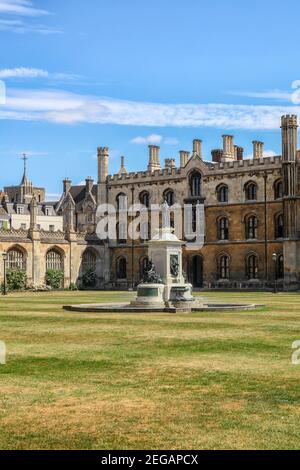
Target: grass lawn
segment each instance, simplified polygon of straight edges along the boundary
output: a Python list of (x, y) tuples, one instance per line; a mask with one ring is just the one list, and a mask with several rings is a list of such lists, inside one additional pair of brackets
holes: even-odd
[(0, 298), (0, 339), (7, 344), (7, 364), (0, 367), (0, 449), (231, 449), (300, 449), (300, 366), (291, 365), (292, 342), (300, 339), (300, 294), (242, 293), (204, 293), (206, 298), (236, 302), (253, 302), (266, 304), (266, 308), (251, 312), (180, 314), (84, 314), (64, 312), (61, 308), (63, 304), (105, 301), (122, 301), (133, 296), (128, 293), (64, 293), (18, 294)]

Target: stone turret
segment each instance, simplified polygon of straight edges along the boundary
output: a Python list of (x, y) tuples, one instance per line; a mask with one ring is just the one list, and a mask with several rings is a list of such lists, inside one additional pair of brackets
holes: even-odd
[(97, 155), (98, 161), (98, 184), (97, 199), (98, 205), (107, 203), (107, 188), (106, 184), (107, 178), (109, 174), (109, 147), (98, 147)]

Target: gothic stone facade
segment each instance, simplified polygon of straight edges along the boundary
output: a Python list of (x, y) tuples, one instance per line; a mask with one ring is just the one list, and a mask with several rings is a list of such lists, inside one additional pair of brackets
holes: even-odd
[(175, 159), (166, 159), (165, 168), (161, 168), (159, 147), (150, 145), (148, 170), (143, 172), (127, 173), (123, 157), (120, 172), (115, 175), (109, 176), (109, 150), (105, 147), (98, 148), (98, 181), (96, 185), (91, 178), (87, 178), (85, 186), (73, 186), (69, 180), (65, 180), (63, 194), (55, 209), (57, 214), (64, 216), (64, 232), (49, 233), (36, 230), (33, 214), (31, 228), (28, 232), (0, 230), (0, 251), (20, 250), (23, 254), (29, 280), (34, 284), (42, 285), (46, 266), (60, 261), (65, 273), (65, 287), (71, 282), (79, 282), (87, 266), (93, 266), (98, 275), (97, 288), (126, 288), (139, 282), (147, 254), (147, 244), (145, 240), (132, 242), (125, 234), (116, 241), (100, 242), (95, 235), (97, 205), (108, 203), (116, 205), (121, 195), (127, 196), (129, 204), (135, 203), (160, 204), (166, 199), (170, 205), (174, 203), (205, 204), (206, 231), (205, 242), (202, 250), (184, 250), (184, 268), (188, 278), (195, 287), (226, 288), (260, 288), (273, 287), (275, 280), (284, 289), (300, 289), (300, 220), (299, 216), (300, 176), (300, 153), (297, 149), (297, 116), (283, 116), (281, 128), (282, 138), (282, 156), (264, 157), (262, 142), (254, 141), (253, 159), (243, 159), (243, 148), (234, 145), (233, 136), (223, 135), (223, 149), (212, 150), (212, 162), (203, 161), (201, 140), (194, 140), (192, 154), (186, 151), (180, 151), (180, 166), (176, 168)]

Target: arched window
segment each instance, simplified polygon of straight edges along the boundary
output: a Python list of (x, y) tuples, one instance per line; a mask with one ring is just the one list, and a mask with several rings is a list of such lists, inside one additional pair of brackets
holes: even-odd
[(229, 280), (229, 256), (227, 255), (221, 255), (218, 260), (218, 267), (219, 279), (222, 280)]
[(245, 189), (246, 196), (246, 200), (250, 201), (255, 200), (257, 200), (257, 186), (255, 183), (251, 182), (250, 182), (246, 184)]
[(274, 189), (274, 195), (275, 199), (282, 199), (283, 197), (283, 183), (280, 179), (279, 181), (275, 182)]
[(16, 248), (12, 249), (13, 250), (8, 251), (7, 258), (7, 270), (25, 271), (26, 269), (26, 262), (24, 253), (20, 250)]
[(246, 221), (246, 238), (249, 239), (257, 239), (258, 237), (258, 220), (256, 216), (250, 216)]
[(229, 238), (229, 222), (228, 218), (224, 217), (223, 217), (219, 219), (217, 223), (218, 229), (218, 239), (221, 240), (228, 240)]
[(228, 203), (229, 189), (227, 185), (222, 185), (218, 187), (217, 192), (218, 202), (223, 203)]
[(122, 257), (123, 258), (119, 258), (117, 262), (117, 276), (119, 280), (126, 280), (127, 278), (127, 262), (126, 258)]
[(61, 254), (56, 250), (50, 250), (46, 255), (46, 270), (52, 270), (63, 271), (63, 259)]
[(173, 190), (166, 190), (164, 194), (164, 199), (170, 207), (174, 205), (175, 201), (175, 194)]
[(150, 194), (146, 191), (145, 191), (141, 193), (139, 199), (140, 199), (140, 203), (146, 207), (149, 208), (150, 206)]
[(279, 214), (279, 215), (275, 217), (275, 237), (276, 239), (280, 238), (284, 238), (284, 221), (283, 214)]
[(191, 196), (194, 197), (200, 197), (201, 195), (201, 179), (202, 181), (201, 173), (197, 172), (199, 171), (195, 171), (191, 174), (190, 179), (190, 188)]
[(247, 278), (250, 280), (258, 279), (258, 256), (254, 254), (249, 256), (248, 255), (246, 262), (246, 268)]
[(82, 269), (83, 273), (86, 273), (90, 271), (96, 272), (96, 266), (97, 260), (96, 256), (94, 252), (90, 250), (86, 250), (83, 255), (82, 260)]
[(276, 280), (279, 280), (284, 278), (284, 259), (283, 255), (279, 255), (281, 256), (278, 256), (276, 266)]
[(127, 208), (127, 198), (125, 194), (123, 193), (119, 193), (116, 199), (117, 205), (117, 209), (120, 210), (126, 210)]

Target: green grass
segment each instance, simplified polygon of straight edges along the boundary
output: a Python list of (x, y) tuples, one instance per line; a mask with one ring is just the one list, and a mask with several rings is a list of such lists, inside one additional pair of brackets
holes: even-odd
[(89, 292), (85, 293), (61, 292), (63, 293), (17, 294), (0, 299), (0, 339), (7, 344), (7, 364), (0, 367), (0, 449), (238, 449), (300, 449), (300, 366), (291, 365), (292, 342), (300, 338), (300, 294), (238, 293), (204, 293), (205, 298), (235, 302), (254, 302), (267, 305), (258, 311), (187, 314), (83, 314), (66, 312), (61, 309), (64, 304), (124, 301), (134, 294)]

